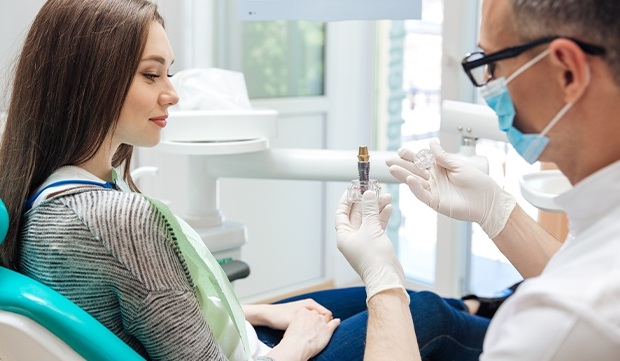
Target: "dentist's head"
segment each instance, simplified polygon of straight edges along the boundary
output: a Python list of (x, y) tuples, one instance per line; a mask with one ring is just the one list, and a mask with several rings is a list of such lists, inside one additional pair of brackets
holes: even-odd
[(468, 54), (463, 61), (463, 67), (474, 85), (481, 88), (481, 94), (498, 114), (500, 125), (517, 151), (530, 163), (540, 160), (555, 162), (573, 183), (620, 158), (620, 146), (602, 145), (620, 134), (620, 124), (612, 120), (619, 110), (620, 80), (620, 43), (616, 35), (620, 28), (616, 20), (610, 15), (618, 12), (619, 3), (615, 1), (542, 0), (538, 1), (512, 0), (483, 0), (479, 52)]

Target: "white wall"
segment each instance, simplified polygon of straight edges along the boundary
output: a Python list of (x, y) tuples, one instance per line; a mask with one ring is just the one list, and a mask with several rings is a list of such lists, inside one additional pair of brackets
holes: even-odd
[(8, 85), (11, 78), (12, 69), (20, 50), (25, 36), (31, 22), (44, 2), (44, 0), (21, 0), (17, 3), (12, 0), (0, 0), (0, 34), (0, 66), (0, 110), (6, 110), (10, 94)]

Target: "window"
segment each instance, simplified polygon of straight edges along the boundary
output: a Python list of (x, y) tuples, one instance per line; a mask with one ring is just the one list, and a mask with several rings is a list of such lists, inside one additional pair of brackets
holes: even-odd
[(254, 21), (242, 23), (242, 71), (246, 76), (246, 80), (249, 96), (253, 98), (266, 98), (320, 96), (324, 94), (324, 71), (325, 27), (324, 23), (301, 21)]
[[(420, 20), (386, 21), (382, 22), (383, 40), (390, 44), (387, 50), (390, 55), (388, 75), (390, 101), (399, 96), (399, 107), (389, 106), (389, 122), (392, 128), (397, 124), (402, 124), (399, 132), (388, 132), (388, 150), (396, 150), (400, 145), (416, 149), (428, 148), (428, 140), (438, 137), (440, 124), (440, 105), (441, 99), (443, 0), (424, 0), (422, 4), (422, 16)], [(424, 284), (432, 285), (435, 281), (436, 266), (437, 213), (417, 200), (405, 185), (389, 185), (390, 190), (399, 209), (392, 218), (391, 223), (400, 215), (400, 222), (397, 226), (397, 230), (390, 235), (391, 239), (396, 240), (401, 262), (408, 279), (413, 279)], [(392, 81), (399, 74), (401, 78), (398, 82)], [(400, 59), (395, 59), (394, 55), (399, 55)]]

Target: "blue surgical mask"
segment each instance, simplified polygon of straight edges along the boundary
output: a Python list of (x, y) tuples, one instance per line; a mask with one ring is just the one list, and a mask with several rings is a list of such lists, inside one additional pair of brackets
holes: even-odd
[(514, 127), (515, 109), (507, 86), (510, 81), (549, 54), (549, 50), (545, 50), (515, 71), (508, 79), (501, 77), (488, 83), (480, 89), (482, 96), (490, 107), (495, 111), (498, 117), (500, 129), (506, 133), (510, 143), (520, 155), (523, 158), (530, 164), (536, 162), (549, 142), (549, 138), (546, 135), (549, 131), (563, 116), (572, 106), (572, 103), (567, 103), (539, 134), (525, 134)]

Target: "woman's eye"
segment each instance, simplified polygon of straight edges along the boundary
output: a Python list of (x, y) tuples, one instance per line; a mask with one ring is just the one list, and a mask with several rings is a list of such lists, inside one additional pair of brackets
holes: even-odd
[(144, 73), (143, 76), (149, 80), (153, 81), (157, 78), (159, 78), (159, 75), (153, 74)]

